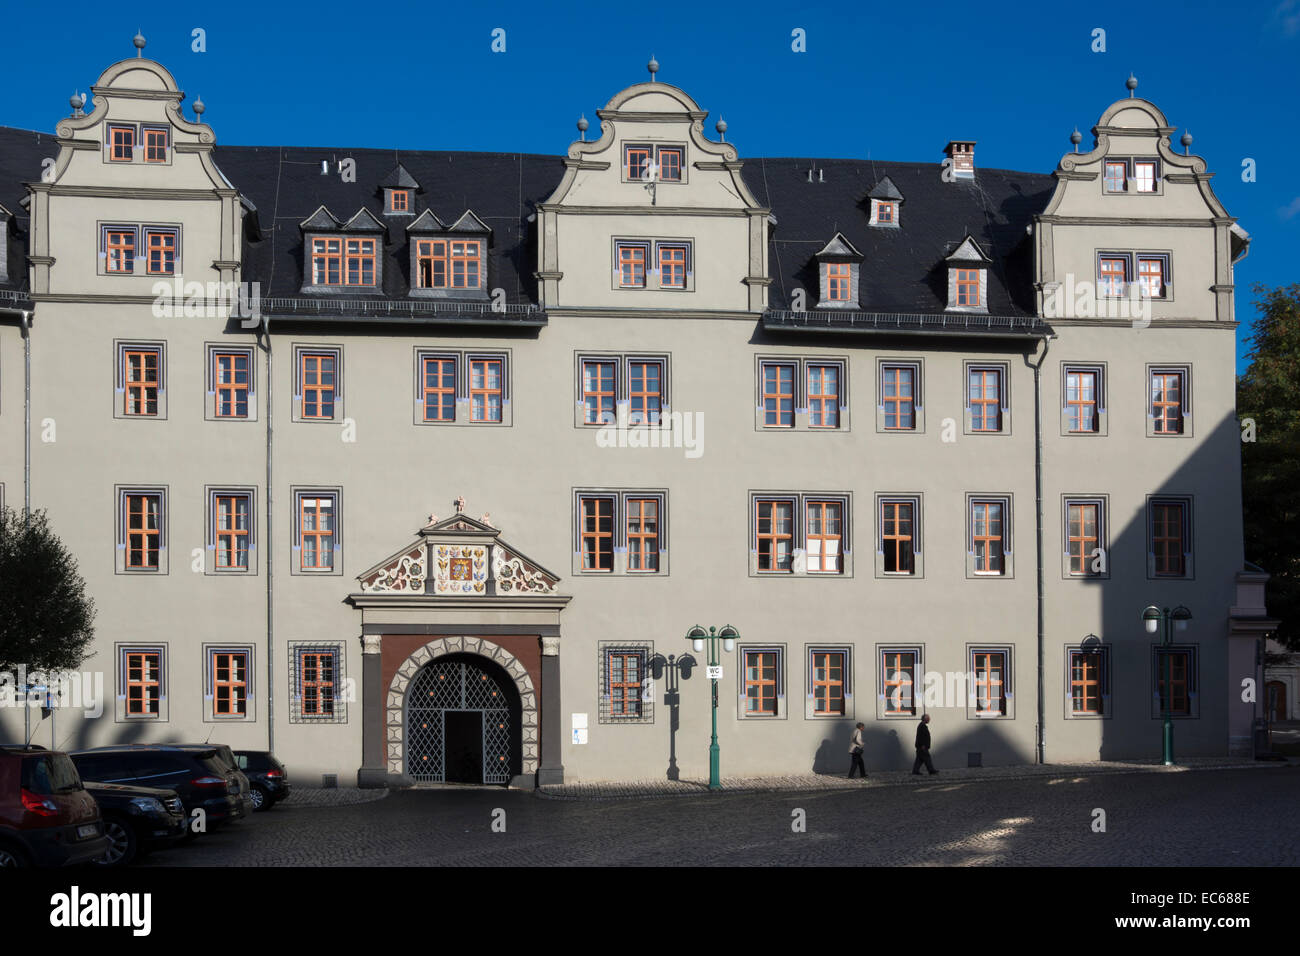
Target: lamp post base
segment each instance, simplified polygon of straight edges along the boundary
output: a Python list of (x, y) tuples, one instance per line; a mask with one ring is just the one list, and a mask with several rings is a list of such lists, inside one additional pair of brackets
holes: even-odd
[(710, 773), (709, 790), (721, 790), (720, 775), (720, 749), (715, 740), (710, 747)]
[(1171, 720), (1166, 717), (1163, 727), (1163, 764), (1166, 766), (1175, 766), (1175, 762), (1173, 748), (1173, 725)]

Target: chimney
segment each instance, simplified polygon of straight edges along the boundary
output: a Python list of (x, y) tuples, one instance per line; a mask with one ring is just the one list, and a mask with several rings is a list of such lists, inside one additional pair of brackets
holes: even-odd
[(954, 177), (958, 179), (974, 179), (975, 174), (974, 157), (974, 151), (975, 141), (953, 140), (948, 143), (944, 150), (945, 154), (951, 159), (951, 168)]

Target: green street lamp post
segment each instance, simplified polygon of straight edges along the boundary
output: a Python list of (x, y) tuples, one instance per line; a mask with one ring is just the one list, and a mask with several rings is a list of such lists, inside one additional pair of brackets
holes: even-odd
[(1169, 650), (1172, 644), (1172, 627), (1184, 632), (1192, 615), (1189, 609), (1181, 605), (1171, 610), (1151, 605), (1144, 609), (1142, 616), (1147, 633), (1154, 635), (1163, 624), (1162, 645), (1165, 650), (1164, 692), (1161, 696), (1163, 727), (1163, 764), (1170, 767), (1175, 764), (1173, 749), (1173, 724), (1171, 715), (1173, 656)]
[(710, 762), (710, 773), (709, 790), (721, 790), (720, 775), (720, 752), (717, 733), (718, 692), (718, 681), (721, 676), (719, 644), (724, 652), (731, 653), (734, 649), (736, 639), (741, 635), (733, 626), (726, 625), (720, 631), (710, 626), (707, 631), (697, 624), (689, 630), (686, 636), (696, 653), (705, 652), (707, 642), (708, 658), (708, 675), (711, 681), (712, 713), (712, 734), (709, 752)]

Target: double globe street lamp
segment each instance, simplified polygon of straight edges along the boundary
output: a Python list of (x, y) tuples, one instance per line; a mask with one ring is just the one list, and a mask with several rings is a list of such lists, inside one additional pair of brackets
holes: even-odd
[(708, 655), (707, 662), (708, 666), (707, 675), (711, 680), (712, 702), (712, 732), (710, 750), (710, 771), (709, 790), (721, 790), (720, 775), (720, 753), (717, 734), (718, 681), (722, 676), (719, 647), (728, 654), (734, 650), (736, 639), (740, 637), (738, 630), (728, 624), (719, 631), (711, 626), (706, 630), (697, 624), (689, 630), (686, 635), (696, 653), (704, 652), (707, 644)]
[(1173, 655), (1170, 650), (1172, 643), (1171, 623), (1180, 632), (1185, 631), (1192, 616), (1189, 609), (1181, 605), (1171, 610), (1151, 605), (1144, 609), (1142, 616), (1147, 633), (1154, 635), (1163, 624), (1163, 639), (1165, 671), (1163, 683), (1163, 691), (1160, 695), (1163, 721), (1163, 765), (1172, 767), (1175, 763), (1173, 752), (1173, 725), (1171, 715), (1173, 688)]

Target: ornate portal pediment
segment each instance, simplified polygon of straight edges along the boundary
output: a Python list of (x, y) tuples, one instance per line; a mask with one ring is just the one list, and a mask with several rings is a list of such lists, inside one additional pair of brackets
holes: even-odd
[(420, 594), (464, 598), (555, 594), (559, 578), (502, 540), (498, 528), (459, 512), (452, 517), (431, 523), (420, 531), (417, 539), (359, 576), (360, 590), (364, 593)]

